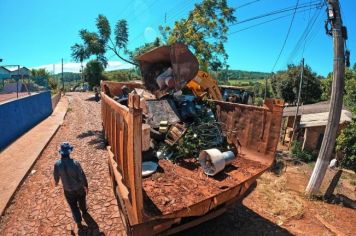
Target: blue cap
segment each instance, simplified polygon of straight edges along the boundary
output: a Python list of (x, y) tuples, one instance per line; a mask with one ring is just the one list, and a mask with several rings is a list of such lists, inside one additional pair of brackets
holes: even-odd
[(59, 154), (60, 153), (62, 155), (69, 155), (73, 150), (73, 146), (70, 145), (69, 142), (63, 142), (60, 146)]

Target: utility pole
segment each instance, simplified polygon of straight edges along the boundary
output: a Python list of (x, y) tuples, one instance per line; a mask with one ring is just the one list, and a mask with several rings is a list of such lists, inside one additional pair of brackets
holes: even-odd
[(305, 191), (306, 195), (311, 196), (317, 194), (322, 182), (329, 164), (334, 147), (341, 114), (343, 99), (344, 80), (345, 70), (344, 38), (342, 32), (342, 22), (340, 8), (338, 0), (328, 0), (328, 19), (331, 23), (332, 28), (334, 56), (333, 63), (333, 78), (329, 114), (328, 121), (326, 127), (324, 136), (315, 167)]
[(296, 127), (296, 122), (299, 110), (300, 101), (302, 86), (303, 82), (304, 68), (304, 58), (302, 58), (301, 64), (301, 68), (300, 81), (298, 91), (297, 103), (296, 112), (294, 117), (293, 126), (293, 130), (290, 142), (289, 143), (289, 147), (287, 148), (290, 148), (291, 144), (294, 139)]
[(61, 72), (62, 86), (62, 91), (64, 95), (64, 84), (63, 69), (63, 57), (62, 59), (61, 63), (62, 61), (61, 66), (62, 64), (61, 68)]

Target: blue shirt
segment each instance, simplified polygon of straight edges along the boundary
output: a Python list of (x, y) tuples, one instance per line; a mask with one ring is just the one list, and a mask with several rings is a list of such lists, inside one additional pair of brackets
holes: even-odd
[(53, 173), (56, 184), (58, 184), (59, 180), (60, 179), (61, 179), (63, 186), (64, 190), (67, 191), (75, 191), (88, 186), (87, 180), (84, 172), (81, 167), (79, 162), (70, 158), (66, 157), (56, 161), (54, 167), (54, 171)]

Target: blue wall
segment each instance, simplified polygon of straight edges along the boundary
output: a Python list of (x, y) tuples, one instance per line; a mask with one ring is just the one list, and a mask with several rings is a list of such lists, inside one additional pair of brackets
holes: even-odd
[(6, 103), (0, 104), (0, 150), (4, 149), (8, 145), (48, 116), (52, 113), (52, 108), (51, 95), (49, 91), (45, 91), (38, 94), (22, 98), (12, 101)]

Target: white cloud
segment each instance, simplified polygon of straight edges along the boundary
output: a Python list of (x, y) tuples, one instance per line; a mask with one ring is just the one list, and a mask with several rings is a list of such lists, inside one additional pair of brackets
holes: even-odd
[[(121, 69), (125, 69), (132, 68), (132, 65), (131, 65), (127, 63), (123, 63), (119, 61), (108, 61), (108, 65), (106, 69), (104, 70), (109, 71)], [(45, 69), (51, 73), (56, 73), (56, 74), (61, 72), (61, 67), (62, 67), (61, 63), (55, 63), (53, 64), (42, 65), (33, 67), (29, 68), (31, 69)], [(80, 63), (70, 62), (66, 62), (68, 63), (63, 63), (63, 71), (66, 72), (74, 72), (78, 73), (79, 72), (81, 68), (81, 64)], [(84, 61), (83, 66), (84, 68), (86, 64)]]

